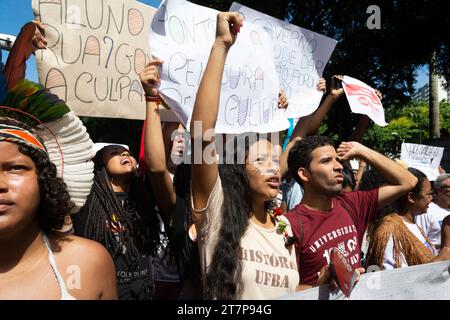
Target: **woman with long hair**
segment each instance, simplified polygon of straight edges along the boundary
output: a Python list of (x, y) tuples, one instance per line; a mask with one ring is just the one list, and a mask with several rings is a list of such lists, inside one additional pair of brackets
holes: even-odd
[[(228, 51), (235, 41), (243, 20), (239, 13), (224, 12), (217, 15), (216, 37), (197, 95), (191, 120), (191, 134), (194, 158), (196, 153), (207, 154), (211, 159), (202, 158), (201, 163), (192, 163), (192, 180), (191, 184), (193, 217), (197, 227), (201, 266), (204, 279), (204, 294), (206, 299), (270, 299), (294, 292), (299, 283), (294, 246), (288, 242), (292, 233), (286, 219), (273, 210), (272, 203), (278, 193), (280, 181), (280, 150), (269, 141), (250, 134), (234, 137), (227, 145), (224, 157), (226, 164), (218, 166), (216, 160), (216, 150), (213, 141), (208, 140), (209, 133), (214, 130), (218, 114), (221, 80)], [(202, 130), (194, 130), (199, 120), (202, 124)], [(194, 148), (201, 145), (201, 149)]]
[(409, 192), (405, 195), (397, 199), (394, 205), (394, 212), (381, 218), (374, 227), (370, 237), (367, 262), (369, 266), (374, 265), (382, 269), (391, 269), (445, 260), (450, 258), (448, 250), (441, 251), (438, 256), (436, 250), (431, 242), (420, 227), (415, 223), (415, 219), (418, 215), (423, 214), (427, 211), (428, 206), (432, 200), (432, 191), (430, 182), (424, 173), (414, 168), (407, 169), (418, 179), (416, 186)]
[(57, 177), (57, 169), (50, 159), (43, 143), (30, 127), (16, 120), (8, 118), (0, 118), (0, 295), (0, 299), (117, 299), (114, 266), (110, 256), (104, 247), (92, 241), (77, 237), (65, 235), (60, 232), (66, 216), (73, 207), (65, 184), (62, 179)]
[(150, 185), (143, 177), (138, 175), (136, 160), (125, 147), (118, 145), (109, 145), (98, 151), (94, 159), (94, 181), (91, 192), (84, 207), (74, 216), (74, 226), (76, 234), (101, 243), (107, 248), (113, 258), (117, 272), (117, 285), (120, 299), (152, 299), (154, 290), (153, 275), (153, 258), (160, 240), (159, 222), (155, 212), (155, 203)]

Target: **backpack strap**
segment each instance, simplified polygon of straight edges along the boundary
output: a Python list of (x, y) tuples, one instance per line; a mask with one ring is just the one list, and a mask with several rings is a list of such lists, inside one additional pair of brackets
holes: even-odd
[(303, 228), (300, 216), (297, 210), (293, 210), (295, 211), (295, 213), (299, 227), (299, 238), (297, 241), (298, 245), (297, 249), (298, 261), (298, 268), (300, 269), (302, 254), (303, 234)]

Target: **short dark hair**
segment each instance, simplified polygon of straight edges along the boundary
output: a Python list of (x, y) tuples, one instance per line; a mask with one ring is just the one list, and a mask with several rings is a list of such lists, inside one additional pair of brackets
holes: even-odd
[(398, 198), (396, 203), (399, 208), (403, 208), (406, 206), (408, 193), (411, 192), (414, 198), (417, 198), (421, 192), (423, 188), (423, 183), (426, 178), (427, 180), (427, 176), (421, 171), (417, 169), (411, 167), (407, 169), (409, 170), (408, 171), (414, 175), (418, 180), (414, 188), (404, 195), (402, 197)]
[(421, 171), (417, 169), (411, 167), (407, 169), (409, 170), (408, 171), (412, 173), (418, 180), (417, 184), (415, 186), (411, 191), (414, 197), (418, 197), (423, 188), (423, 183), (426, 178), (427, 180), (427, 176)]
[(310, 164), (312, 160), (311, 152), (317, 148), (325, 146), (334, 146), (333, 141), (329, 137), (323, 136), (310, 136), (296, 142), (289, 152), (288, 159), (288, 167), (291, 175), (295, 180), (295, 181), (301, 185), (303, 185), (302, 181), (298, 175), (298, 168), (304, 168), (309, 169)]
[(355, 177), (351, 168), (346, 165), (343, 165), (343, 169), (342, 173), (344, 177), (342, 185), (343, 188), (345, 188), (348, 186), (353, 190), (355, 190), (356, 186), (356, 182)]

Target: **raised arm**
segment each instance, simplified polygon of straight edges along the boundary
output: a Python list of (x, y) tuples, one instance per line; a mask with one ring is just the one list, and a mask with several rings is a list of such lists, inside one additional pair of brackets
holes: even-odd
[[(288, 171), (287, 159), (290, 150), (296, 141), (310, 135), (314, 135), (318, 130), (323, 120), (330, 109), (343, 93), (343, 88), (335, 88), (334, 83), (332, 83), (330, 94), (326, 98), (316, 111), (310, 115), (300, 118), (294, 128), (290, 141), (283, 152), (280, 162), (281, 175), (282, 179), (286, 178)], [(317, 88), (319, 91), (326, 92), (326, 83), (325, 79), (321, 78), (318, 83)], [(342, 76), (333, 76), (340, 80)]]
[(342, 142), (337, 151), (338, 156), (340, 157), (342, 161), (347, 161), (356, 158), (362, 159), (372, 166), (386, 181), (390, 184), (379, 188), (378, 203), (378, 207), (381, 208), (392, 202), (399, 197), (405, 194), (415, 186), (417, 182), (417, 178), (408, 171), (394, 161), (382, 155), (375, 151), (368, 148), (357, 142)]
[(216, 32), (216, 38), (211, 50), (207, 65), (198, 90), (191, 119), (190, 129), (192, 142), (192, 180), (191, 184), (194, 207), (199, 209), (205, 207), (210, 194), (218, 177), (218, 166), (215, 161), (216, 153), (214, 145), (207, 149), (209, 159), (203, 159), (203, 152), (208, 145), (215, 144), (214, 133), (219, 107), (221, 83), (226, 59), (229, 50), (235, 41), (238, 32), (243, 23), (242, 16), (234, 12), (222, 12), (217, 15)]
[[(161, 121), (157, 102), (156, 101), (147, 101), (146, 106), (146, 119), (144, 147), (146, 164), (148, 168), (153, 191), (155, 195), (156, 203), (166, 219), (169, 221), (176, 203), (176, 196), (172, 181), (167, 166), (166, 155), (161, 127)], [(158, 97), (158, 92), (156, 88), (160, 81), (159, 76), (158, 68), (163, 62), (159, 60), (152, 60), (140, 74), (141, 83), (145, 93), (147, 96)]]

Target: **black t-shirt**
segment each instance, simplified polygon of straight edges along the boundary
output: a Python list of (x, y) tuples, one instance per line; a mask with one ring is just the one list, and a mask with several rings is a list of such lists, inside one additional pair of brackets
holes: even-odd
[(176, 202), (176, 206), (173, 217), (172, 240), (174, 253), (176, 258), (176, 262), (180, 278), (182, 282), (189, 278), (196, 277), (201, 274), (198, 245), (190, 239), (189, 234), (190, 221), (189, 217), (190, 213), (186, 200), (177, 195)]
[[(149, 254), (139, 252), (137, 262), (131, 264), (127, 261), (126, 254), (126, 249), (124, 245), (122, 253), (118, 255), (111, 252), (115, 265), (116, 271), (116, 281), (120, 300), (144, 300), (153, 298), (154, 288), (154, 278), (153, 257)], [(120, 192), (116, 192), (116, 197), (132, 218), (134, 227), (145, 222), (139, 215), (136, 209), (135, 204), (129, 197), (128, 193)], [(75, 216), (73, 222), (76, 235), (82, 236), (86, 226), (88, 210), (85, 205)], [(117, 241), (119, 241), (119, 235), (118, 231), (123, 227), (113, 214), (113, 221), (108, 222), (108, 226), (112, 229)]]

